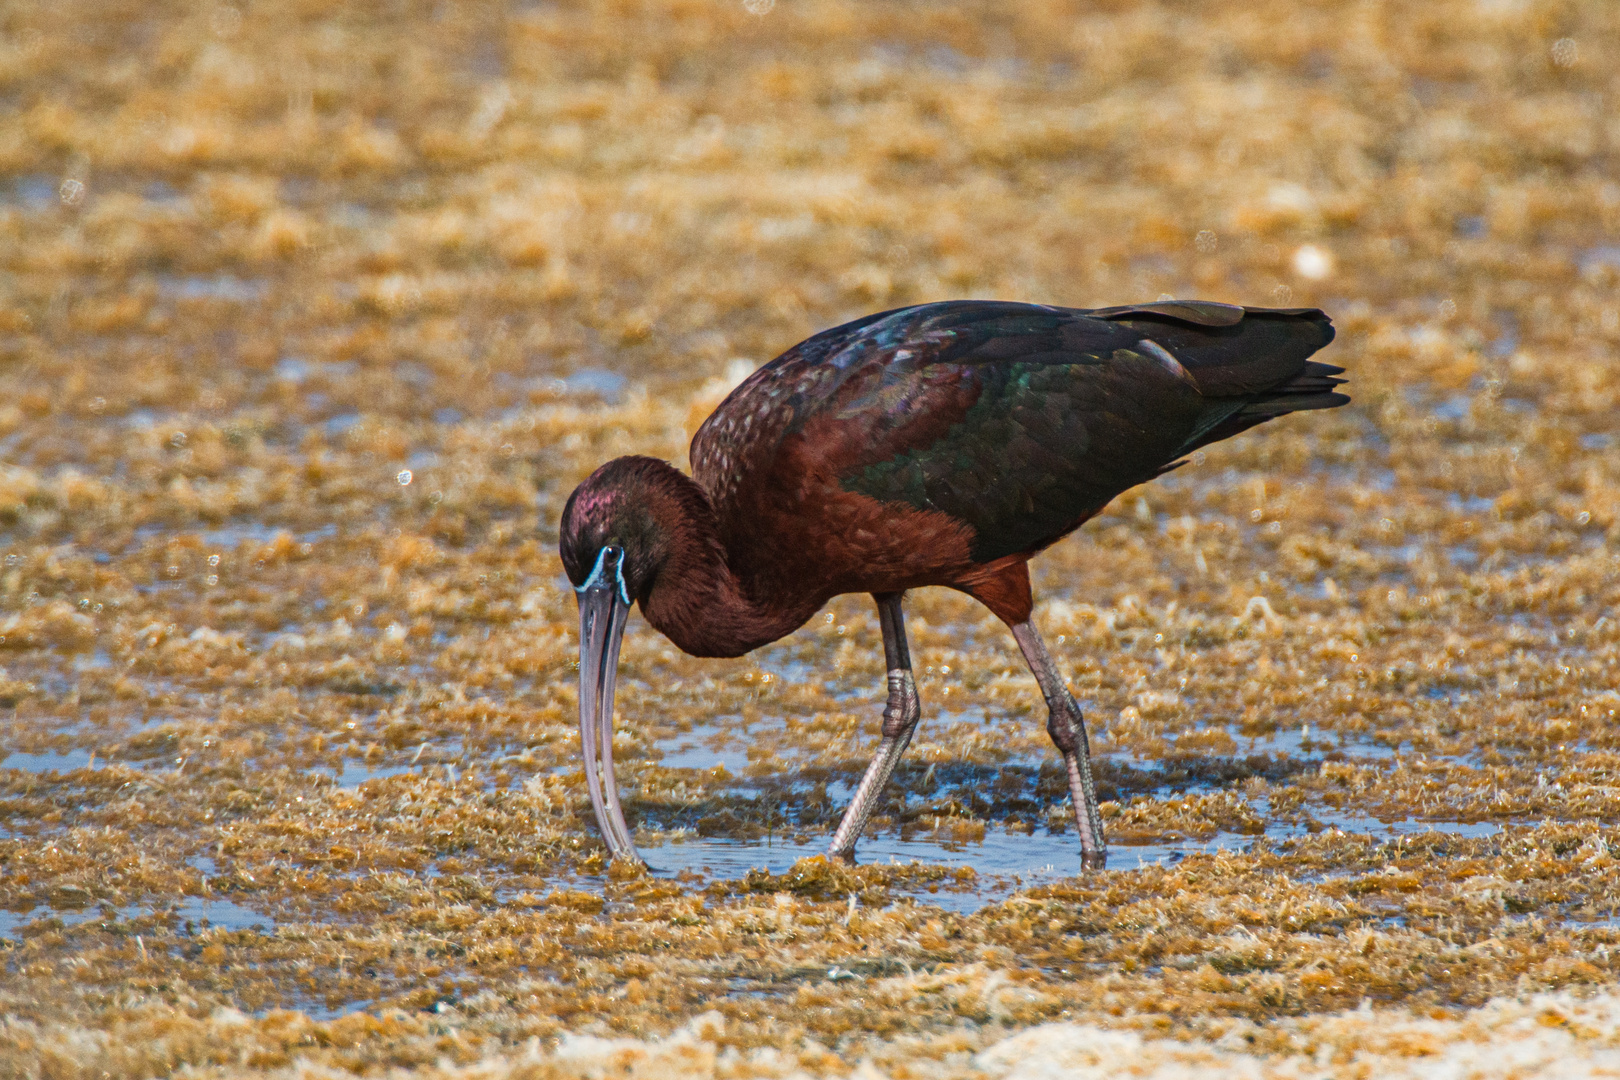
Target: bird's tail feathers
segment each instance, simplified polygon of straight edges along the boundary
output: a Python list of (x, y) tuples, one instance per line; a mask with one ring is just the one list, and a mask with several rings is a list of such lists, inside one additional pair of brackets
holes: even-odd
[(1177, 457), (1233, 436), (1272, 419), (1292, 412), (1333, 408), (1346, 404), (1352, 399), (1334, 389), (1346, 381), (1335, 377), (1343, 372), (1343, 368), (1318, 362), (1307, 362), (1301, 372), (1291, 380), (1243, 399), (1230, 398), (1212, 401), (1204, 422), (1191, 436), (1177, 453)]
[(1319, 362), (1307, 362), (1303, 371), (1292, 380), (1268, 391), (1243, 406), (1238, 415), (1272, 417), (1292, 412), (1339, 407), (1351, 401), (1348, 395), (1336, 392), (1334, 388), (1347, 381), (1334, 377), (1344, 372), (1343, 368)]

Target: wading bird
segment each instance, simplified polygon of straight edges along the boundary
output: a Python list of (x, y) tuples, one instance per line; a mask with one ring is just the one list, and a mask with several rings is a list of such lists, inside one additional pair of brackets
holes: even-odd
[(1033, 623), (1028, 559), (1081, 526), (1125, 490), (1177, 467), (1188, 453), (1286, 413), (1344, 405), (1339, 368), (1307, 360), (1334, 337), (1329, 319), (1317, 309), (1267, 310), (1204, 302), (1167, 302), (1093, 310), (986, 301), (953, 301), (877, 313), (813, 336), (751, 374), (706, 420), (691, 442), (692, 477), (657, 459), (629, 455), (602, 465), (572, 493), (562, 514), (559, 551), (580, 606), (580, 727), (587, 785), (596, 818), (614, 858), (638, 858), (618, 798), (611, 752), (616, 665), (629, 607), (638, 603), (647, 621), (688, 654), (734, 658), (790, 634), (840, 593), (870, 592), (877, 603), (888, 672), (880, 745), (830, 843), (829, 856), (847, 859), (921, 717), (901, 607), (906, 590), (943, 585), (974, 596), (1008, 625), (1049, 706), (1048, 731), (1065, 763), (1085, 868), (1103, 868), (1106, 851), (1083, 719)]

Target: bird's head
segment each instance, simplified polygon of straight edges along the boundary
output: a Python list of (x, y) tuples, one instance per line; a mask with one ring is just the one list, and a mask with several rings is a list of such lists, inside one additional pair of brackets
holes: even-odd
[(675, 471), (664, 462), (644, 457), (622, 457), (603, 465), (574, 490), (563, 509), (558, 550), (568, 577), (577, 590), (613, 583), (625, 605), (645, 600), (669, 555), (670, 533), (659, 512), (663, 485), (661, 473)]
[(598, 822), (614, 858), (638, 858), (619, 802), (612, 763), (612, 724), (617, 661), (630, 606), (640, 601), (644, 607), (670, 557), (673, 529), (678, 527), (679, 515), (670, 504), (671, 490), (691, 482), (666, 463), (647, 457), (622, 457), (602, 466), (573, 492), (563, 510), (559, 544), (561, 560), (577, 595), (580, 616), (579, 691), (580, 725), (588, 790)]

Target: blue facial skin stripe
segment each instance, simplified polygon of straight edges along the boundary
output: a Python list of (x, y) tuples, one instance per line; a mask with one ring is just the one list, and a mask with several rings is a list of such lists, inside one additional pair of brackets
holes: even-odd
[[(611, 544), (601, 549), (592, 571), (583, 585), (574, 586), (576, 592), (582, 593), (591, 588), (599, 586), (604, 573), (605, 561), (610, 550), (617, 550)], [(620, 550), (615, 565), (619, 596), (628, 607), (631, 603), (622, 570), (623, 554)]]

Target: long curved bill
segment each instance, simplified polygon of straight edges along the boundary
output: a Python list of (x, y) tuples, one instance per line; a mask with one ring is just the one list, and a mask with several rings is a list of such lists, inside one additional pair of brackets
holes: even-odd
[(620, 569), (621, 550), (605, 546), (586, 585), (576, 587), (580, 615), (579, 698), (581, 743), (588, 791), (599, 827), (613, 858), (640, 861), (624, 817), (616, 786), (612, 752), (613, 730), (612, 723), (617, 665), (630, 605)]

